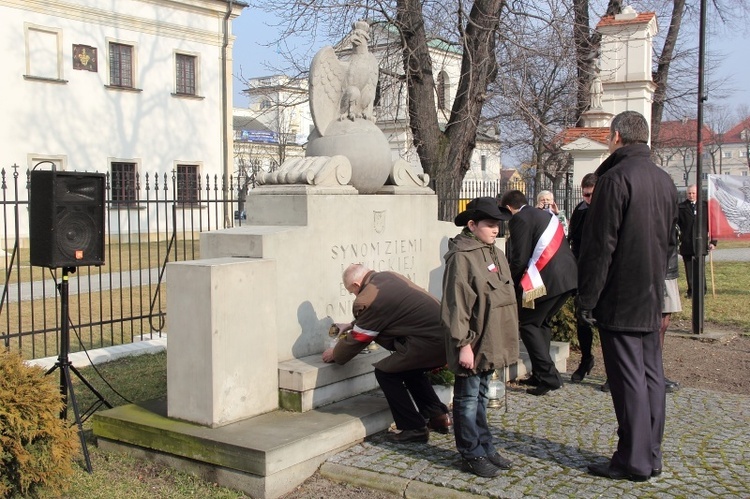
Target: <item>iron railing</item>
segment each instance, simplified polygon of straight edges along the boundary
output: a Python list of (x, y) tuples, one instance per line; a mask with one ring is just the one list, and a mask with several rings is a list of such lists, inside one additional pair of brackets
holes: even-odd
[[(174, 172), (114, 179), (107, 173), (105, 192), (105, 265), (75, 268), (69, 276), (69, 316), (71, 336), (70, 352), (132, 342), (140, 338), (150, 339), (163, 334), (166, 317), (166, 263), (200, 258), (199, 233), (242, 223), (236, 200), (241, 180), (230, 177), (227, 182), (219, 176), (186, 179)], [(16, 165), (8, 171), (0, 169), (0, 220), (5, 277), (0, 304), (0, 340), (6, 349), (18, 352), (26, 359), (55, 356), (59, 352), (60, 309), (59, 284), (63, 269), (31, 266), (29, 261), (28, 196), (30, 172), (21, 172)], [(119, 188), (126, 184), (124, 191), (130, 193), (130, 199), (112, 201), (112, 179)], [(186, 185), (192, 192), (184, 202)]]
[[(224, 179), (220, 176), (187, 178), (177, 172), (141, 176), (128, 172), (122, 177), (113, 178), (107, 172), (105, 188), (105, 263), (101, 266), (78, 267), (69, 276), (69, 298), (68, 311), (71, 335), (70, 352), (133, 342), (140, 338), (151, 339), (165, 332), (166, 310), (165, 268), (168, 262), (200, 259), (200, 233), (245, 223), (244, 201), (248, 186), (245, 177)], [(28, 217), (29, 171), (23, 172), (15, 165), (10, 171), (0, 170), (0, 247), (5, 265), (5, 276), (0, 303), (0, 340), (6, 349), (19, 352), (26, 359), (58, 355), (61, 318), (58, 284), (64, 270), (31, 266), (29, 260)], [(460, 212), (473, 197), (502, 195), (507, 190), (516, 189), (524, 191), (532, 204), (538, 191), (546, 188), (553, 191), (559, 207), (568, 214), (581, 199), (580, 190), (569, 185), (556, 189), (527, 182), (478, 181), (466, 180), (458, 199), (444, 201), (456, 204)]]

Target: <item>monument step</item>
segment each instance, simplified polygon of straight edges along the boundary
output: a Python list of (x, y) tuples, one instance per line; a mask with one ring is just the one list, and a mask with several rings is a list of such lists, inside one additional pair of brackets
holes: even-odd
[(332, 454), (361, 441), (367, 436), (387, 429), (393, 420), (385, 398), (374, 394), (362, 394), (315, 410), (299, 413), (278, 410), (217, 428), (212, 428), (167, 417), (166, 400), (152, 401), (138, 405), (131, 404), (100, 412), (93, 417), (93, 429), (102, 447), (138, 454), (184, 469), (201, 477), (245, 492), (256, 498), (274, 498), (292, 490), (310, 476), (320, 464)]
[[(286, 410), (304, 412), (374, 389), (378, 386), (373, 373), (372, 365), (389, 354), (385, 349), (380, 348), (367, 354), (360, 354), (343, 366), (322, 362), (320, 354), (290, 360), (279, 363), (279, 406)], [(506, 371), (506, 381), (524, 377), (531, 372), (531, 365), (528, 354), (521, 342), (519, 359), (517, 363), (508, 367)], [(550, 354), (559, 372), (566, 372), (569, 343), (552, 341), (550, 347)]]
[(373, 365), (390, 353), (382, 347), (357, 355), (345, 365), (323, 362), (320, 354), (280, 362), (278, 366), (279, 380), (279, 404), (282, 409), (300, 412), (304, 412), (372, 390), (378, 387), (373, 371)]

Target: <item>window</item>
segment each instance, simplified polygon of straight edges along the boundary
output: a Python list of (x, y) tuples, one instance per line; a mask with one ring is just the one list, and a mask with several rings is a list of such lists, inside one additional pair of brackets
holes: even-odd
[(34, 26), (26, 26), (26, 76), (54, 80), (61, 80), (63, 68), (62, 59), (61, 34), (59, 30)]
[(481, 171), (484, 172), (486, 171), (487, 167), (487, 157), (486, 155), (482, 155), (481, 158)]
[(723, 154), (723, 158), (731, 158), (732, 156), (732, 152), (730, 151), (724, 151)]
[(112, 202), (127, 203), (137, 202), (136, 177), (137, 173), (136, 168), (136, 163), (128, 162), (111, 162), (111, 198)]
[(746, 158), (748, 155), (748, 151), (739, 151), (739, 157), (742, 158)]
[(270, 99), (263, 99), (260, 103), (260, 109), (270, 109), (272, 106), (272, 104)]
[(439, 110), (447, 110), (447, 105), (449, 98), (449, 81), (447, 73), (443, 71), (438, 74), (437, 91), (437, 104)]
[(109, 47), (109, 58), (110, 86), (129, 88), (134, 88), (133, 77), (133, 46), (119, 43), (110, 42)]
[(176, 93), (184, 95), (196, 95), (196, 57), (183, 54), (176, 54)]
[(197, 203), (199, 200), (199, 192), (198, 183), (199, 169), (198, 165), (178, 164), (177, 167), (177, 183), (176, 192), (178, 202), (187, 203)]

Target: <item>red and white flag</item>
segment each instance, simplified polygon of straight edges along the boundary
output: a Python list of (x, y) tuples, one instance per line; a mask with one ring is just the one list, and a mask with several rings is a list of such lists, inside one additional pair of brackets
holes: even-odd
[(712, 239), (750, 239), (750, 177), (722, 175), (708, 175), (708, 208), (709, 230)]

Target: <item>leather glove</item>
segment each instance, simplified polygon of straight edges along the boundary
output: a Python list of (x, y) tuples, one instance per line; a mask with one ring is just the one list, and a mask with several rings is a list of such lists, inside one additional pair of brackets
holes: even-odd
[(588, 309), (584, 309), (578, 308), (578, 319), (583, 323), (591, 327), (596, 327), (596, 320), (592, 314), (592, 310)]

